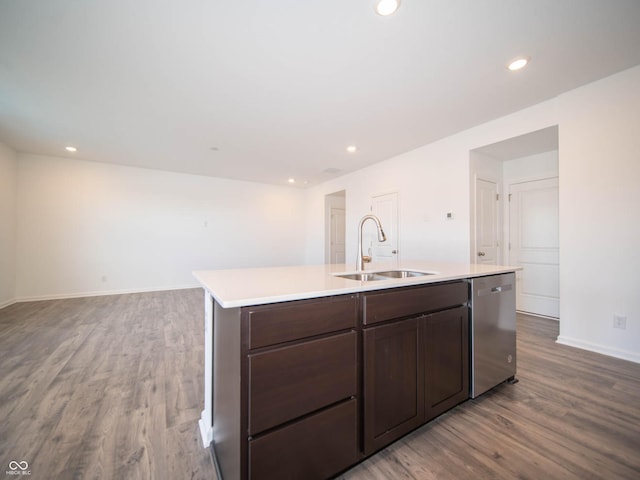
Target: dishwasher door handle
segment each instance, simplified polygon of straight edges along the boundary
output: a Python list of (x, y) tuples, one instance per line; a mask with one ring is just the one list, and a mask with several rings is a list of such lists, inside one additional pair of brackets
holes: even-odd
[(505, 285), (497, 286), (489, 288), (483, 289), (479, 289), (477, 293), (478, 297), (486, 296), (487, 295), (509, 291), (513, 289), (513, 285), (511, 284), (507, 284)]

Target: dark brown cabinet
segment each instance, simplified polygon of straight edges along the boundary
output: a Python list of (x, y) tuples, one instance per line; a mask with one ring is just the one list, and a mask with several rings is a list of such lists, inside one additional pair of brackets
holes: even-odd
[(249, 477), (271, 479), (326, 479), (356, 463), (358, 456), (357, 421), (358, 416), (356, 399), (351, 399), (302, 420), (287, 425), (250, 441), (249, 446)]
[(436, 416), (468, 398), (468, 314), (467, 309), (468, 285), (465, 281), (453, 283), (386, 291), (379, 293), (365, 294), (363, 300), (363, 342), (364, 454), (368, 455), (380, 449)]
[(334, 476), (467, 398), (469, 389), (468, 284), (465, 280), (231, 309), (216, 308), (214, 320), (213, 374), (214, 452), (223, 479), (322, 479)]
[(414, 429), (423, 422), (424, 414), (422, 344), (420, 336), (418, 319), (414, 318), (371, 328), (364, 331), (363, 335), (364, 367), (364, 453), (368, 454), (380, 449)]
[(432, 419), (465, 400), (469, 397), (469, 342), (468, 309), (465, 305), (457, 308), (443, 311), (423, 317), (424, 362), (425, 386), (425, 421)]
[(356, 295), (346, 295), (319, 299), (290, 302), (243, 309), (243, 323), (246, 348), (243, 359), (247, 382), (242, 392), (246, 408), (246, 430), (242, 479), (325, 479), (358, 461), (359, 387), (358, 307)]
[(362, 301), (363, 305), (363, 324), (366, 326), (386, 321), (402, 318), (406, 318), (420, 314), (430, 313), (465, 304), (468, 299), (469, 284), (465, 281), (404, 288), (392, 289), (363, 295)]
[(247, 320), (247, 332), (249, 339), (249, 349), (256, 349), (284, 343), (347, 329), (357, 328), (358, 321), (357, 297), (353, 295), (340, 296), (309, 300), (305, 300), (246, 308), (245, 313)]
[(355, 331), (350, 332), (250, 355), (249, 360), (249, 434), (253, 435), (324, 407), (356, 395), (358, 379), (357, 364), (357, 335)]

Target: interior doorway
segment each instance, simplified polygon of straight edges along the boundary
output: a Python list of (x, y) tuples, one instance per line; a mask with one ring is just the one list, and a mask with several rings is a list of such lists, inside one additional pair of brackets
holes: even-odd
[(523, 270), (516, 288), (517, 310), (555, 318), (559, 318), (559, 252), (558, 203), (558, 177), (519, 181), (509, 185), (509, 263), (522, 266)]
[(365, 237), (365, 245), (368, 245), (371, 252), (372, 261), (375, 263), (382, 262), (398, 262), (399, 258), (398, 245), (398, 192), (392, 192), (386, 194), (371, 196), (371, 212), (379, 218), (386, 236), (385, 242), (380, 242), (375, 231), (371, 229)]
[(346, 261), (346, 230), (345, 226), (346, 212), (346, 192), (343, 190), (325, 195), (325, 263), (336, 264), (344, 264)]
[(477, 176), (475, 178), (475, 227), (474, 250), (476, 254), (476, 263), (488, 264), (499, 265), (499, 200), (498, 185), (496, 181), (481, 178)]
[(559, 317), (559, 264), (558, 193), (558, 126), (553, 126), (472, 150), (470, 154), (471, 194), (471, 263), (486, 263), (487, 255), (479, 256), (477, 252), (485, 252), (480, 246), (493, 240), (484, 231), (491, 232), (491, 217), (483, 217), (483, 209), (490, 212), (490, 207), (482, 205), (493, 193), (489, 187), (483, 198), (482, 179), (488, 178), (497, 183), (498, 233), (497, 239), (499, 263), (521, 266), (522, 270), (516, 272), (516, 307), (518, 311), (554, 318)]

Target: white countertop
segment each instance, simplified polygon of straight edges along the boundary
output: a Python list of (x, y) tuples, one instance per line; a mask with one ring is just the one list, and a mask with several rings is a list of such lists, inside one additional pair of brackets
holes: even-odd
[(431, 275), (401, 279), (378, 280), (365, 282), (337, 277), (335, 273), (355, 273), (354, 265), (335, 264), (256, 268), (194, 271), (194, 276), (223, 308), (230, 308), (361, 292), (405, 286), (425, 284), (511, 272), (522, 269), (520, 267), (477, 264), (449, 263), (426, 261), (406, 261), (396, 265), (384, 264), (368, 265), (365, 271), (370, 272), (398, 269), (435, 273)]

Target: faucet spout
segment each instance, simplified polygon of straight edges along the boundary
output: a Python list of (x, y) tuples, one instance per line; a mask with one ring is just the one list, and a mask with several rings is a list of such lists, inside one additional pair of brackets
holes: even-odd
[(362, 238), (363, 225), (367, 220), (371, 220), (375, 222), (377, 228), (378, 240), (379, 242), (383, 242), (387, 239), (383, 229), (380, 221), (378, 217), (372, 214), (363, 216), (359, 223), (358, 230), (358, 252), (356, 268), (357, 271), (363, 271), (365, 261), (370, 262), (372, 257), (367, 257), (366, 261), (364, 254), (363, 256)]

